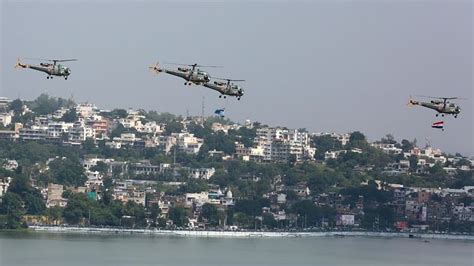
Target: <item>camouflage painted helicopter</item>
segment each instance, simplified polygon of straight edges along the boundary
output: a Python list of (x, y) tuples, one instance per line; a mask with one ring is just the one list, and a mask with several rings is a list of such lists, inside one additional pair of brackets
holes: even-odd
[(163, 72), (175, 76), (182, 78), (186, 81), (183, 85), (190, 85), (194, 84), (197, 85), (201, 85), (205, 84), (210, 81), (210, 76), (208, 73), (201, 70), (197, 67), (219, 67), (217, 66), (204, 66), (196, 64), (184, 64), (166, 63), (166, 64), (183, 66), (185, 67), (180, 67), (176, 70), (165, 69), (160, 67), (158, 61), (156, 64), (149, 67), (149, 69), (153, 71), (157, 74)]
[(23, 64), (20, 60), (19, 57), (14, 67), (17, 68), (21, 67), (22, 68), (28, 68), (39, 71), (44, 72), (48, 74), (47, 79), (53, 79), (53, 76), (58, 76), (63, 77), (66, 81), (71, 73), (71, 69), (63, 65), (56, 63), (60, 62), (77, 61), (77, 59), (67, 59), (63, 60), (55, 59), (40, 59), (28, 58), (26, 59), (54, 62), (52, 63), (41, 63), (38, 65)]
[(219, 96), (220, 99), (223, 96), (225, 99), (227, 94), (229, 96), (233, 96), (237, 97), (237, 100), (241, 100), (239, 99), (244, 95), (244, 91), (242, 87), (234, 84), (235, 83), (231, 83), (231, 81), (238, 82), (242, 82), (246, 80), (240, 80), (226, 79), (216, 78), (214, 79), (223, 80), (227, 82), (214, 81), (213, 83), (206, 83), (202, 85), (206, 87), (217, 91), (221, 93)]
[(461, 110), (460, 106), (453, 103), (451, 103), (447, 100), (460, 99), (457, 97), (440, 97), (422, 96), (418, 96), (421, 97), (436, 99), (429, 102), (423, 102), (414, 100), (411, 96), (410, 97), (409, 101), (407, 105), (410, 106), (417, 105), (425, 107), (437, 111), (436, 116), (437, 117), (440, 113), (443, 118), (445, 114), (452, 115), (453, 115), (456, 119), (459, 113), (460, 115)]

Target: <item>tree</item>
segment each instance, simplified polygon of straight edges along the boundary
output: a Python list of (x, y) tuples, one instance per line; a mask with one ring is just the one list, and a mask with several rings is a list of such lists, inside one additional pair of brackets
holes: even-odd
[(171, 133), (178, 133), (182, 131), (184, 127), (183, 126), (181, 122), (174, 120), (169, 122), (168, 122), (165, 127), (165, 135), (171, 135)]
[(187, 224), (188, 216), (186, 209), (185, 209), (182, 207), (171, 207), (168, 214), (169, 218), (170, 219), (174, 222), (172, 223), (178, 227), (181, 227)]
[(102, 161), (98, 161), (95, 165), (90, 168), (91, 171), (96, 171), (102, 173), (100, 174), (104, 174), (108, 172), (108, 168), (107, 164)]
[(58, 206), (54, 206), (52, 207), (51, 207), (46, 210), (46, 214), (50, 223), (51, 221), (53, 224), (57, 224), (60, 220), (62, 216), (62, 208)]
[(70, 110), (66, 111), (66, 112), (61, 118), (62, 121), (70, 123), (75, 122), (78, 118), (77, 113), (75, 108), (71, 108)]
[(15, 115), (20, 115), (23, 111), (23, 105), (24, 105), (23, 101), (19, 99), (16, 99), (12, 101), (9, 106), (9, 110), (13, 111)]
[(418, 157), (414, 155), (411, 155), (409, 158), (409, 167), (412, 172), (416, 171), (418, 163)]
[(77, 193), (71, 195), (68, 200), (68, 204), (63, 211), (63, 216), (66, 221), (70, 224), (79, 224), (84, 217), (88, 217), (88, 215), (90, 208), (90, 201), (84, 193)]
[(366, 139), (365, 135), (358, 131), (354, 131), (356, 132), (351, 133), (349, 140), (350, 141), (346, 144), (346, 148), (350, 149), (355, 148), (359, 148), (364, 150), (365, 151), (370, 147)]
[(147, 223), (146, 222), (145, 218), (146, 218), (143, 206), (140, 205), (135, 202), (131, 201), (129, 201), (125, 204), (124, 209), (124, 215), (133, 217), (134, 221), (134, 225), (143, 226)]
[(366, 139), (365, 135), (358, 131), (355, 131), (351, 133), (349, 140), (349, 142), (364, 141), (366, 141)]
[(192, 180), (187, 181), (185, 185), (183, 185), (180, 187), (180, 191), (183, 193), (196, 193), (209, 190), (206, 182), (202, 180), (190, 179)]
[(278, 222), (276, 221), (271, 213), (264, 213), (262, 219), (262, 224), (268, 228), (269, 229), (273, 229), (277, 227), (278, 226)]
[(123, 109), (115, 109), (110, 112), (110, 116), (113, 118), (125, 118), (129, 115), (128, 114), (127, 110)]
[(149, 217), (154, 221), (156, 227), (157, 219), (158, 219), (161, 212), (161, 210), (158, 204), (154, 203), (149, 207), (150, 215)]
[(401, 147), (403, 151), (403, 152), (407, 152), (414, 148), (416, 143), (416, 141), (410, 142), (409, 140), (403, 139), (401, 142)]
[(5, 227), (9, 229), (15, 229), (21, 227), (21, 219), (24, 213), (23, 202), (21, 198), (17, 193), (8, 192), (3, 196), (0, 208), (0, 212), (7, 215), (7, 219)]
[(342, 149), (342, 144), (338, 140), (334, 138), (329, 135), (324, 135), (322, 136), (315, 137), (312, 139), (313, 143), (313, 144), (316, 149), (316, 159), (320, 160), (324, 159), (325, 152), (334, 150), (338, 150)]
[(393, 135), (391, 134), (387, 134), (384, 139), (383, 137), (381, 140), (382, 143), (389, 144), (395, 144), (397, 143)]
[(56, 182), (60, 184), (67, 185), (79, 186), (83, 185), (87, 178), (84, 174), (84, 170), (80, 162), (77, 158), (71, 157), (66, 158), (59, 158), (54, 160), (49, 163), (50, 171), (49, 169), (51, 175), (52, 181)]
[(213, 226), (217, 226), (219, 223), (219, 218), (218, 211), (216, 206), (208, 203), (205, 203), (202, 207), (201, 214), (200, 218), (203, 219), (207, 220), (210, 225)]
[(69, 107), (74, 105), (73, 101), (60, 98), (50, 97), (46, 94), (41, 94), (40, 96), (31, 103), (31, 107), (32, 111), (39, 115), (43, 115), (50, 114), (62, 107)]

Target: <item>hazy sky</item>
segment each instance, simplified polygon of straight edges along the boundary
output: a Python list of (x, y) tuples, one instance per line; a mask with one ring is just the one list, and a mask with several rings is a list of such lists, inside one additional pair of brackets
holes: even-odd
[[(304, 127), (312, 131), (328, 131), (343, 132), (360, 130), (372, 140), (379, 139), (390, 132), (399, 140), (416, 138), (421, 145), (429, 138), (433, 146), (449, 151), (473, 155), (473, 5), (471, 1), (374, 1), (256, 2), (199, 2), (105, 1), (97, 3), (86, 1), (1, 1), (1, 81), (0, 96), (33, 99), (42, 93), (69, 98), (72, 94), (77, 102), (90, 101), (103, 108), (141, 108), (183, 114), (201, 114), (201, 99), (205, 96), (206, 114), (210, 115), (215, 108), (225, 107), (228, 118), (241, 122), (246, 119), (296, 128)], [(245, 95), (240, 102), (235, 99), (219, 99), (217, 93), (200, 86), (185, 87), (183, 80), (167, 75), (152, 75), (146, 67), (157, 61), (222, 65), (223, 69), (208, 69), (212, 76), (244, 79)], [(431, 129), (431, 123), (436, 120), (434, 112), (420, 107), (408, 108), (406, 104), (410, 94), (465, 97), (469, 100), (459, 101), (463, 111), (458, 118), (445, 118), (445, 131)], [(78, 58), (77, 62), (68, 63), (73, 72), (68, 80), (57, 78), (48, 81), (45, 74), (29, 70), (16, 70), (12, 68), (17, 57)]]

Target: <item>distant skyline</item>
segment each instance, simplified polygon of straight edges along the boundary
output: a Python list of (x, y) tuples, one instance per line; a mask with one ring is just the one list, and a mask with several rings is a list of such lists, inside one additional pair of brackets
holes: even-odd
[[(185, 115), (187, 110), (192, 115), (201, 115), (201, 100), (205, 97), (206, 115), (211, 115), (215, 109), (225, 107), (227, 117), (240, 123), (247, 119), (275, 126), (306, 128), (312, 132), (338, 132), (361, 131), (372, 141), (392, 133), (397, 140), (416, 138), (421, 146), (429, 139), (433, 146), (448, 152), (474, 156), (473, 69), (473, 3), (469, 1), (388, 1), (240, 2), (175, 2), (131, 1), (122, 2), (46, 1), (1, 1), (1, 97), (34, 99), (42, 93), (65, 98), (73, 96), (76, 102), (91, 102), (102, 108), (140, 108)], [(181, 79), (164, 74), (154, 75), (146, 68), (158, 60), (162, 62), (194, 63), (225, 66), (221, 69), (205, 69), (213, 76), (247, 80), (243, 84), (246, 93), (239, 102), (235, 98), (219, 99), (217, 93), (201, 86), (184, 86)], [(463, 111), (457, 119), (450, 116), (445, 118), (445, 131), (431, 129), (431, 123), (437, 120), (434, 111), (419, 107), (408, 108), (406, 104), (410, 95), (456, 96), (468, 99), (457, 101)], [(61, 58), (79, 58), (78, 62), (68, 62), (73, 72), (67, 81), (59, 78), (47, 81), (46, 74), (29, 70), (13, 70), (16, 57)]]

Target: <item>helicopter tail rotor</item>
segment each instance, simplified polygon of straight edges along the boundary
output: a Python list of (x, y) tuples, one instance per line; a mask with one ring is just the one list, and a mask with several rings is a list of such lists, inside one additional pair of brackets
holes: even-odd
[(25, 68), (28, 66), (26, 65), (21, 63), (20, 58), (17, 58), (17, 60), (14, 66), (15, 69), (20, 68)]
[(149, 66), (150, 71), (156, 75), (163, 71), (160, 67), (159, 64), (159, 62), (156, 63), (156, 64)]
[(418, 102), (413, 99), (411, 95), (410, 96), (410, 97), (408, 101), (407, 106), (411, 107), (418, 104)]

